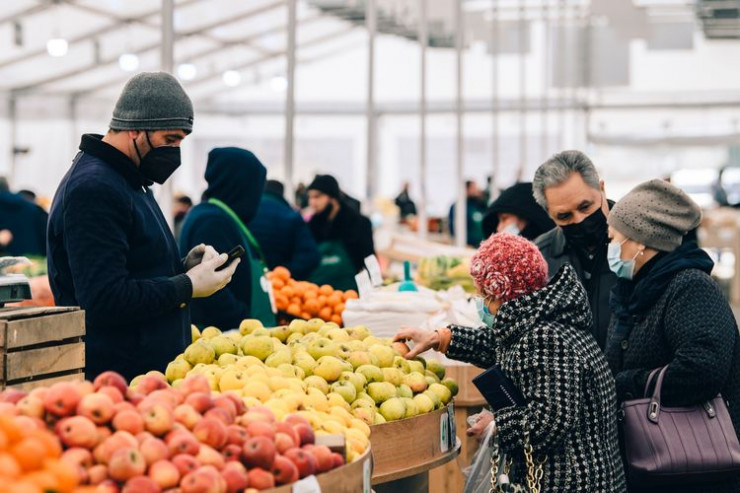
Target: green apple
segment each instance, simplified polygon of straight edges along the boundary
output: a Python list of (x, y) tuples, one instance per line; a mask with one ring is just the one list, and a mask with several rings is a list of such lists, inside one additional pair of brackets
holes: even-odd
[(351, 338), (358, 341), (362, 341), (368, 337), (372, 335), (370, 330), (364, 326), (356, 326), (347, 329), (348, 332)]
[(450, 391), (453, 398), (457, 395), (459, 391), (459, 387), (457, 383), (454, 379), (450, 378), (444, 378), (441, 383), (447, 387)]
[(343, 361), (333, 356), (322, 356), (317, 361), (317, 366), (313, 369), (313, 374), (322, 377), (328, 382), (333, 382), (339, 379), (342, 373), (346, 368)]
[(374, 400), (366, 393), (364, 391), (358, 393), (356, 399), (351, 405), (352, 409), (360, 407), (366, 407), (375, 409), (376, 405)]
[(382, 345), (378, 344), (374, 344), (368, 348), (369, 353), (375, 355), (378, 359), (378, 366), (383, 367), (391, 367), (395, 356), (393, 349), (387, 346)]
[(416, 403), (412, 398), (402, 397), (403, 402), (406, 410), (405, 414), (405, 418), (410, 418), (415, 416), (420, 413), (418, 407)]
[(201, 338), (206, 339), (212, 339), (222, 334), (221, 330), (215, 327), (211, 326), (206, 328), (201, 332)]
[(221, 355), (226, 354), (237, 354), (238, 350), (237, 344), (229, 337), (223, 335), (219, 335), (210, 339), (209, 342), (215, 350), (217, 360)]
[(387, 382), (375, 382), (367, 384), (367, 394), (373, 399), (376, 404), (379, 404), (389, 399), (397, 396), (397, 390), (395, 386)]
[(352, 414), (355, 418), (359, 419), (369, 426), (373, 424), (374, 419), (376, 412), (374, 405), (373, 407), (358, 407), (353, 409)]
[(264, 361), (273, 353), (274, 349), (272, 338), (258, 336), (251, 334), (243, 338), (241, 346), (243, 353), (247, 356), (253, 356), (263, 361)]
[(219, 377), (219, 389), (221, 392), (234, 391), (239, 391), (245, 387), (249, 377), (243, 371), (236, 369), (228, 369)]
[(292, 364), (283, 363), (285, 364), (280, 364), (277, 368), (281, 373), (284, 376), (288, 378), (297, 378), (301, 380), (305, 379), (305, 372), (300, 368)]
[(254, 366), (262, 366), (263, 362), (259, 359), (253, 356), (243, 356), (238, 358), (238, 361), (236, 362), (236, 366), (241, 369), (245, 369)]
[(441, 381), (437, 375), (437, 374), (432, 371), (427, 369), (426, 371), (425, 369), (425, 376), (428, 377), (432, 378), (434, 381), (434, 383), (440, 383)]
[(259, 336), (270, 336), (270, 334), (269, 330), (263, 327), (264, 328), (258, 328), (253, 331), (250, 335)]
[(197, 340), (201, 338), (201, 334), (199, 330), (196, 325), (191, 325), (191, 343), (193, 343), (197, 341)]
[(384, 376), (383, 372), (379, 367), (372, 365), (362, 365), (354, 371), (365, 376), (368, 383), (377, 382), (384, 382)]
[(234, 365), (238, 362), (239, 358), (236, 354), (224, 353), (219, 357), (217, 361), (218, 365), (225, 368), (226, 367)]
[(245, 336), (250, 334), (257, 329), (263, 328), (263, 324), (260, 320), (252, 319), (247, 319), (242, 321), (239, 327), (239, 331), (241, 335)]
[(403, 374), (398, 369), (394, 368), (387, 367), (381, 369), (383, 373), (384, 381), (391, 383), (395, 386), (400, 386), (403, 382)]
[(384, 340), (371, 335), (362, 340), (366, 345), (369, 349), (372, 345), (385, 345), (389, 346), (391, 345)]
[(396, 368), (405, 374), (408, 374), (410, 371), (410, 366), (408, 361), (404, 357), (400, 356), (394, 356), (392, 367)]
[(192, 344), (185, 350), (184, 356), (185, 360), (193, 366), (199, 363), (210, 364), (215, 360), (215, 351), (213, 347), (202, 339)]
[(337, 345), (332, 341), (326, 338), (322, 337), (310, 342), (307, 348), (308, 353), (317, 361), (324, 356), (335, 356), (338, 351)]
[(168, 364), (166, 368), (165, 374), (167, 381), (171, 383), (176, 380), (185, 378), (192, 367), (186, 360), (182, 359), (183, 360), (176, 360)]
[(359, 368), (360, 366), (373, 364), (370, 353), (363, 351), (352, 351), (348, 356), (347, 360), (353, 367), (355, 369)]
[(383, 402), (379, 408), (379, 413), (384, 417), (386, 421), (391, 421), (403, 419), (406, 414), (406, 407), (403, 401), (400, 398), (394, 397)]
[(352, 351), (351, 347), (345, 342), (338, 342), (337, 345), (337, 352), (335, 356), (347, 361)]
[(442, 363), (433, 359), (427, 361), (426, 369), (434, 373), (440, 381), (445, 378), (446, 371)]
[(321, 319), (315, 318), (305, 322), (304, 331), (306, 334), (311, 333), (315, 333), (326, 323)]
[(265, 360), (265, 365), (269, 367), (276, 368), (283, 364), (292, 364), (293, 360), (292, 353), (290, 349), (285, 347), (269, 355)]
[(404, 383), (410, 387), (414, 394), (417, 394), (422, 392), (428, 388), (428, 384), (424, 375), (420, 373), (416, 372), (412, 372), (404, 376)]
[(342, 329), (332, 329), (327, 332), (326, 336), (330, 339), (336, 342), (347, 342), (351, 340), (351, 338), (349, 334), (346, 330)]
[(452, 398), (452, 394), (450, 390), (447, 386), (437, 383), (435, 383), (429, 386), (429, 391), (433, 392), (440, 398), (441, 402), (445, 405), (450, 402)]
[(413, 399), (416, 404), (419, 414), (425, 414), (430, 412), (434, 410), (435, 404), (433, 400), (427, 395), (423, 394), (419, 394), (413, 397)]
[(387, 422), (385, 418), (378, 412), (376, 412), (374, 418), (372, 425), (379, 425), (384, 424)]
[(288, 328), (291, 333), (305, 334), (309, 323), (301, 319), (295, 319), (289, 324)]
[(320, 390), (325, 396), (330, 392), (330, 387), (327, 381), (323, 378), (317, 375), (307, 376), (304, 381), (309, 388), (314, 388)]
[(366, 351), (367, 347), (363, 341), (359, 340), (354, 340), (354, 339), (347, 342), (347, 343), (352, 350), (353, 351)]
[(428, 389), (421, 394), (419, 395), (424, 395), (428, 397), (433, 402), (435, 410), (440, 408), (444, 405), (443, 404), (440, 397), (434, 392)]
[(424, 363), (421, 362), (416, 359), (412, 360), (406, 360), (408, 361), (409, 369), (409, 373), (415, 372), (419, 373), (423, 375), (425, 371), (425, 368)]
[(349, 371), (344, 371), (340, 376), (339, 381), (346, 381), (352, 383), (358, 393), (363, 391), (367, 381), (366, 377), (360, 373), (356, 373)]
[(340, 395), (349, 405), (356, 399), (357, 391), (353, 383), (348, 381), (337, 381), (331, 385), (331, 391)]
[(399, 397), (404, 398), (411, 398), (413, 397), (413, 393), (409, 386), (405, 384), (400, 384), (402, 385), (397, 386), (397, 393)]
[(294, 345), (300, 343), (303, 337), (304, 337), (302, 333), (295, 332), (297, 333), (291, 333), (288, 337), (286, 341), (287, 345)]
[(292, 333), (288, 326), (279, 326), (268, 330), (271, 336), (277, 338), (282, 342), (286, 342), (288, 338)]
[(309, 355), (307, 353), (305, 356), (299, 357), (294, 357), (294, 365), (302, 370), (306, 376), (313, 375), (313, 371), (317, 365), (316, 361)]

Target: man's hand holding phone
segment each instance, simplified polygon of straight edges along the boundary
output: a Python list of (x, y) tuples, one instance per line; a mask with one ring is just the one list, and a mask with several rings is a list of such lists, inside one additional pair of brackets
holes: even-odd
[(242, 254), (237, 254), (234, 249), (228, 254), (224, 254), (213, 256), (216, 252), (212, 247), (206, 247), (203, 256), (201, 263), (190, 269), (187, 274), (191, 281), (193, 288), (193, 298), (202, 298), (210, 296), (224, 288), (231, 280), (234, 273), (240, 262), (240, 256), (244, 254), (244, 249), (240, 246)]

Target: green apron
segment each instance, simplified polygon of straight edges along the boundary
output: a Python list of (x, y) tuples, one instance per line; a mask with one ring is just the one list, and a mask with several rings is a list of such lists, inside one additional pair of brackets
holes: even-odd
[(211, 198), (207, 202), (222, 209), (235, 222), (246, 241), (248, 246), (252, 247), (260, 258), (253, 258), (250, 248), (246, 248), (245, 260), (249, 262), (251, 275), (250, 317), (254, 319), (260, 320), (265, 327), (272, 327), (276, 325), (276, 320), (272, 297), (271, 284), (265, 275), (268, 271), (263, 253), (258, 243), (246, 226), (238, 216), (228, 205), (217, 199)]
[(319, 285), (327, 284), (338, 290), (356, 290), (357, 288), (355, 280), (356, 270), (352, 261), (342, 241), (338, 240), (332, 240), (319, 243), (318, 248), (321, 258), (320, 264), (309, 277), (309, 281)]

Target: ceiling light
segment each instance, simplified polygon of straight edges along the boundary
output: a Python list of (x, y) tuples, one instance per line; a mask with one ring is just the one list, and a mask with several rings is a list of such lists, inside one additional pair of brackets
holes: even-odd
[(68, 43), (66, 39), (62, 38), (52, 38), (47, 41), (47, 50), (50, 56), (57, 57), (63, 57), (67, 54), (68, 50)]
[(188, 63), (182, 63), (177, 68), (177, 73), (179, 78), (186, 81), (191, 80), (195, 78), (197, 74), (197, 70), (194, 64)]
[(234, 70), (228, 70), (223, 73), (222, 79), (225, 85), (229, 87), (236, 87), (241, 83), (242, 79), (241, 75), (238, 71)]
[(282, 76), (273, 76), (270, 81), (270, 86), (273, 91), (277, 92), (281, 92), (286, 90), (288, 86), (288, 82), (286, 77)]
[(136, 54), (130, 53), (125, 53), (120, 55), (119, 60), (119, 66), (123, 71), (130, 72), (136, 71), (139, 67), (140, 62), (139, 58)]

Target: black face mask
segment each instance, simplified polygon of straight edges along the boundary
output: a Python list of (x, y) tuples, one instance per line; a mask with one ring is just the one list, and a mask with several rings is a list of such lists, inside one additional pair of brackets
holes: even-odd
[(158, 184), (163, 184), (174, 172), (181, 164), (181, 155), (179, 147), (171, 146), (164, 146), (154, 147), (151, 143), (148, 132), (145, 133), (150, 149), (149, 153), (142, 158), (135, 140), (134, 145), (140, 161), (139, 168), (139, 172), (146, 178)]
[(608, 226), (606, 218), (600, 206), (596, 211), (587, 217), (580, 223), (561, 226), (567, 240), (570, 245), (585, 251), (595, 248), (602, 245), (606, 245), (608, 234)]

